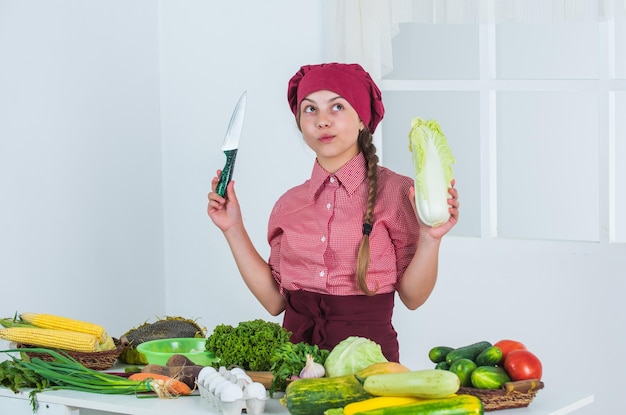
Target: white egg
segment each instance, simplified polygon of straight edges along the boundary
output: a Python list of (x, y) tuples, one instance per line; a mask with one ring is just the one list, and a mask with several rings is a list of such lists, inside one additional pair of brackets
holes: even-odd
[(210, 382), (215, 379), (217, 378), (221, 378), (221, 374), (220, 376), (219, 373), (215, 372), (207, 375), (205, 377), (202, 384), (206, 389), (209, 389)]
[(214, 393), (214, 394), (217, 398), (221, 400), (221, 396), (222, 390), (229, 388), (230, 385), (234, 385), (229, 381), (223, 381), (225, 382), (218, 383), (215, 388)]
[(245, 370), (239, 367), (235, 367), (231, 369), (231, 374), (244, 374), (246, 373)]
[(231, 381), (232, 381), (238, 385), (242, 389), (247, 385), (253, 382), (252, 381), (252, 380), (247, 374), (243, 373), (238, 373), (237, 372), (235, 380), (234, 378), (233, 380), (231, 376)]
[(209, 386), (208, 388), (209, 392), (214, 393), (215, 389), (219, 384), (227, 382), (222, 376), (217, 376), (219, 377), (215, 377), (209, 384)]
[(219, 399), (223, 402), (233, 402), (243, 398), (243, 393), (242, 389), (235, 384), (231, 383), (225, 385), (220, 391), (219, 395)]
[(197, 379), (198, 383), (203, 384), (204, 384), (204, 380), (208, 374), (212, 373), (216, 373), (216, 369), (210, 366), (206, 366), (208, 367), (203, 367), (198, 374), (198, 378)]
[(245, 386), (244, 392), (247, 398), (265, 399), (267, 396), (267, 391), (265, 387), (262, 383), (257, 382), (253, 382)]

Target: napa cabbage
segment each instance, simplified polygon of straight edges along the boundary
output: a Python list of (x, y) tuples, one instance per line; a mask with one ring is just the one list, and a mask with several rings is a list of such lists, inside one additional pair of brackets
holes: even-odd
[(435, 120), (424, 120), (418, 117), (412, 119), (409, 135), (409, 149), (412, 154), (415, 173), (414, 177), (416, 205), (419, 218), (428, 226), (436, 227), (445, 223), (449, 220), (448, 190), (453, 179), (453, 170), (451, 166), (456, 162), (446, 138), (442, 132), (439, 123)]

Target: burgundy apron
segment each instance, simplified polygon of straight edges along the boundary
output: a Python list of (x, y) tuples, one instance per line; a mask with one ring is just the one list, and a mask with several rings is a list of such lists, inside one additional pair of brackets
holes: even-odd
[(397, 339), (397, 334), (392, 324), (392, 315), (394, 304), (394, 292), (370, 296), (362, 295), (342, 296), (328, 295), (299, 290), (297, 291), (285, 291), (286, 307), (283, 323), (283, 327), (292, 333), (291, 343), (305, 342), (309, 344), (316, 345), (322, 349), (330, 350), (340, 342), (350, 336), (356, 336), (368, 338), (380, 345), (383, 353), (389, 361), (399, 362), (399, 347)]

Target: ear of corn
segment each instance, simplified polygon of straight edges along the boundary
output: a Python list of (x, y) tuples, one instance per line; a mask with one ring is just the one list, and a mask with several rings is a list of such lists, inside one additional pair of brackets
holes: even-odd
[(15, 327), (29, 327), (33, 328), (37, 326), (30, 323), (24, 321), (20, 319), (19, 320), (15, 318), (3, 318), (1, 319), (0, 320), (0, 325), (6, 328)]
[(113, 338), (109, 336), (105, 342), (103, 343), (98, 343), (97, 348), (98, 351), (107, 351), (116, 349), (117, 347)]
[(5, 340), (29, 345), (52, 348), (56, 348), (65, 350), (83, 352), (94, 352), (98, 350), (98, 339), (93, 335), (74, 331), (39, 328), (13, 327), (11, 328), (0, 329), (0, 338)]
[(21, 313), (21, 319), (38, 327), (43, 328), (50, 329), (65, 330), (95, 335), (99, 343), (105, 344), (109, 338), (109, 335), (103, 327), (97, 324), (73, 319), (49, 314), (33, 313)]

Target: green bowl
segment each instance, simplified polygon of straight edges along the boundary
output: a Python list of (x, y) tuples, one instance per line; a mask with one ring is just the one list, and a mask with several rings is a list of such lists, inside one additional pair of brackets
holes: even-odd
[(169, 338), (144, 342), (138, 345), (136, 349), (145, 356), (148, 363), (152, 364), (165, 365), (171, 356), (177, 354), (184, 355), (196, 364), (203, 366), (209, 366), (218, 360), (213, 352), (206, 351), (205, 346), (206, 342), (206, 338)]

